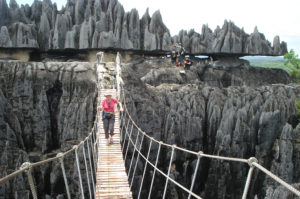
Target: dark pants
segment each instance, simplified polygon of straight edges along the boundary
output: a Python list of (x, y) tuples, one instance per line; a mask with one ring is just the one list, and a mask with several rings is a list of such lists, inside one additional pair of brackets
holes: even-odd
[(109, 137), (109, 132), (112, 137), (114, 134), (114, 124), (115, 120), (114, 117), (109, 118), (111, 119), (104, 118), (106, 119), (103, 119), (103, 122), (105, 134), (105, 138), (108, 139)]

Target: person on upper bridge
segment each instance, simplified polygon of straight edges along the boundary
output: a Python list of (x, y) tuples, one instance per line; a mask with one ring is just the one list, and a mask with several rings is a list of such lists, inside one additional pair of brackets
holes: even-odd
[(171, 56), (171, 62), (172, 64), (176, 64), (177, 60), (177, 55), (175, 51), (172, 51)]
[(190, 58), (189, 57), (185, 57), (184, 62), (184, 69), (189, 70), (192, 65), (192, 62)]
[[(112, 95), (108, 94), (110, 95), (105, 95), (106, 99), (103, 100), (100, 107), (97, 108), (101, 111), (103, 111), (102, 116), (103, 123), (105, 134), (106, 141), (106, 145), (112, 144), (113, 143), (113, 139), (112, 138), (114, 134), (114, 128), (115, 116), (115, 112), (114, 108), (115, 104), (116, 104), (121, 112), (123, 111), (122, 104), (116, 99), (112, 98)], [(110, 133), (110, 137), (109, 139), (109, 135)]]
[(185, 50), (182, 44), (180, 43), (179, 42), (180, 48), (181, 49), (179, 49), (177, 57), (179, 58), (177, 58), (177, 62), (176, 66), (183, 66), (183, 63), (185, 55)]

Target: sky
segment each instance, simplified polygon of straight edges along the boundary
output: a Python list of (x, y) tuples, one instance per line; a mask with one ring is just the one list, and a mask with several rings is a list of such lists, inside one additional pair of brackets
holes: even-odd
[[(289, 50), (293, 48), (300, 57), (300, 0), (223, 0), (153, 0), (118, 0), (124, 7), (125, 11), (129, 11), (134, 8), (138, 10), (141, 19), (147, 8), (149, 8), (150, 17), (156, 10), (160, 10), (164, 23), (169, 29), (172, 36), (176, 34), (182, 29), (187, 30), (193, 29), (201, 34), (202, 25), (207, 24), (213, 31), (218, 26), (222, 27), (224, 20), (233, 21), (239, 28), (244, 28), (245, 32), (249, 34), (254, 31), (255, 26), (257, 26), (258, 30), (265, 35), (268, 40), (272, 43), (273, 39), (276, 35), (280, 36), (280, 40), (287, 42)], [(56, 2), (59, 9), (66, 3), (66, 0), (52, 0), (52, 2)], [(15, 0), (20, 4), (32, 4), (33, 0)]]

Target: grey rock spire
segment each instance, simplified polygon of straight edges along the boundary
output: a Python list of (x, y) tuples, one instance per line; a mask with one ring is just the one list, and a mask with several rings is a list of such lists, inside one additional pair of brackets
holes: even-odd
[(125, 13), (123, 6), (116, 0), (68, 0), (67, 4), (62, 10), (58, 11), (56, 4), (52, 4), (50, 0), (45, 0), (41, 1), (35, 0), (32, 6), (26, 5), (20, 7), (15, 0), (10, 0), (10, 6), (9, 8), (5, 0), (0, 0), (0, 28), (5, 25), (8, 32), (2, 33), (0, 47), (7, 47), (9, 42), (8, 34), (13, 47), (32, 47), (44, 50), (72, 48), (76, 49), (99, 48), (110, 48), (152, 51), (170, 51), (175, 43), (182, 43), (188, 53), (196, 55), (227, 54), (235, 56), (252, 55), (266, 55), (273, 56), (282, 55), (287, 52), (287, 46), (285, 42), (280, 42), (279, 37), (274, 37), (273, 46), (257, 28), (250, 34), (246, 33), (232, 22), (225, 21), (222, 28), (218, 27), (213, 31), (207, 25), (203, 25), (201, 34), (193, 30), (187, 31), (180, 31), (178, 35), (171, 37), (170, 33), (167, 27), (163, 22), (162, 16), (159, 10), (153, 13), (152, 17), (150, 17), (148, 8), (141, 19), (137, 10), (133, 9), (129, 12)]

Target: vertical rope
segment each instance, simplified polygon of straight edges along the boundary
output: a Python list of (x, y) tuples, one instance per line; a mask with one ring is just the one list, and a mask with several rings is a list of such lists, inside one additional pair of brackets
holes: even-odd
[[(126, 132), (124, 137), (126, 137), (126, 136), (128, 133), (128, 128), (130, 121), (129, 117), (128, 119), (127, 126), (125, 128), (125, 132)], [(122, 149), (122, 152), (124, 150), (125, 142), (126, 139), (124, 138)], [(132, 122), (131, 130), (132, 132), (133, 124)], [(131, 133), (130, 136), (131, 138)]]
[(28, 172), (27, 170), (28, 179), (29, 183), (33, 198), (36, 199), (38, 199), (36, 190), (33, 179), (31, 171), (31, 168), (29, 168)]
[(167, 187), (169, 179), (169, 177), (171, 169), (173, 158), (174, 153), (175, 145), (172, 146), (172, 151), (170, 160), (169, 165), (168, 172), (167, 176), (168, 176), (166, 180), (164, 191), (163, 198), (164, 199), (166, 195)]
[(95, 127), (95, 128), (93, 132), (92, 133), (91, 146), (91, 150), (93, 158), (95, 169), (96, 167), (96, 160), (95, 153), (95, 149), (94, 145), (96, 141), (95, 134), (95, 133), (97, 130), (97, 121)]
[(122, 149), (122, 153), (124, 153), (124, 149), (125, 143), (124, 145), (125, 141), (126, 138), (127, 134), (127, 133), (124, 133), (124, 138), (123, 142), (122, 146), (123, 144)]
[(138, 195), (138, 199), (140, 198), (140, 196), (143, 184), (144, 178), (146, 171), (147, 166), (150, 153), (152, 144), (152, 140), (151, 138), (148, 151), (147, 156), (147, 158), (145, 164), (142, 178), (140, 186)]
[(93, 161), (93, 166), (96, 171), (97, 166), (96, 168), (97, 164), (96, 166), (96, 160), (94, 156), (94, 153), (93, 142), (91, 138), (90, 142), (91, 148), (91, 153)]
[[(140, 156), (140, 154), (141, 153), (138, 153), (137, 159), (135, 165), (133, 174), (130, 185), (130, 189), (131, 189), (133, 182), (136, 170), (137, 166)], [(141, 150), (144, 137), (144, 134), (142, 134), (142, 137), (139, 149), (139, 152), (140, 152)]]
[(196, 166), (193, 177), (192, 182), (190, 189), (190, 193), (189, 194), (188, 199), (190, 199), (191, 195), (191, 193), (193, 190), (194, 185), (197, 174), (198, 169), (201, 157), (201, 154), (203, 154), (203, 152), (199, 152), (198, 158), (197, 161)]
[(157, 166), (160, 154), (161, 146), (162, 142), (159, 142), (158, 153), (157, 151), (157, 156), (154, 169), (151, 183), (149, 192), (148, 199), (152, 198), (151, 197), (151, 196), (153, 185), (154, 180)]
[(134, 148), (133, 154), (131, 159), (130, 168), (129, 166), (128, 180), (130, 177), (131, 169), (134, 157), (136, 149), (137, 144), (139, 137), (140, 132), (138, 129), (138, 132), (135, 143)]
[(93, 193), (95, 193), (95, 184), (94, 175), (96, 172), (95, 171), (93, 172), (92, 164), (91, 157), (90, 149), (89, 144), (89, 140), (87, 140), (87, 144), (88, 152), (89, 162), (91, 174), (92, 182), (93, 189)]
[(242, 199), (246, 199), (250, 184), (251, 179), (253, 172), (254, 168), (255, 168), (253, 164), (253, 163), (257, 163), (258, 162), (256, 158), (252, 157), (248, 159), (248, 163), (250, 167), (248, 173), (244, 189)]
[(120, 66), (121, 64), (120, 55), (118, 51), (116, 58), (116, 77), (117, 93), (118, 97), (120, 97), (121, 93), (120, 95), (121, 87), (121, 66)]
[[(92, 133), (92, 139), (93, 147), (96, 142), (97, 136), (98, 126), (99, 114), (97, 109), (96, 118), (96, 122), (95, 127)], [(95, 154), (93, 154), (93, 157), (95, 157)], [(95, 153), (95, 150), (92, 151)]]
[[(125, 157), (124, 163), (125, 162), (126, 164), (127, 155), (130, 142), (131, 141), (128, 141), (127, 146)], [(132, 123), (131, 129), (130, 136), (129, 134), (129, 138), (130, 140), (133, 130), (133, 125)], [(127, 131), (127, 133), (128, 133), (128, 132)]]
[(97, 142), (95, 143), (94, 144), (94, 149), (95, 163), (95, 169), (97, 170), (98, 156), (97, 152), (98, 150)]
[(36, 189), (34, 183), (34, 182), (31, 171), (31, 164), (30, 162), (26, 162), (22, 164), (20, 168), (22, 169), (24, 168), (28, 169), (26, 171), (28, 179), (28, 183), (29, 183), (31, 191), (33, 198), (34, 199), (38, 199)]
[(64, 165), (64, 161), (62, 160), (64, 160), (63, 153), (59, 153), (58, 155), (57, 153), (57, 157), (60, 157), (61, 168), (62, 170), (64, 181), (67, 194), (68, 199), (71, 199), (69, 188), (68, 180), (67, 179)]
[(246, 199), (247, 198), (247, 194), (249, 189), (250, 183), (254, 168), (255, 168), (254, 166), (250, 166), (247, 177), (243, 193), (242, 199)]
[(31, 171), (33, 169), (29, 168), (27, 172), (28, 178), (29, 183), (33, 198), (36, 199), (38, 199), (36, 189), (34, 183), (34, 182)]
[[(98, 131), (95, 132), (95, 137), (94, 150), (95, 164), (95, 168), (97, 168), (98, 156), (98, 150), (99, 144)], [(98, 121), (97, 124), (98, 128), (96, 129), (100, 129), (100, 126)]]
[(124, 112), (121, 112), (120, 115), (120, 124), (119, 122), (120, 128), (119, 126), (120, 132), (120, 143), (124, 142), (123, 141), (123, 134), (122, 129), (124, 117)]
[(80, 165), (78, 155), (78, 147), (77, 145), (73, 147), (75, 147), (76, 162), (78, 172), (80, 184), (80, 186), (82, 198), (82, 199), (86, 198), (84, 196), (84, 192), (83, 187), (81, 174), (80, 169)]
[(123, 141), (124, 133), (123, 132), (124, 124), (126, 119), (126, 115), (124, 111), (121, 113), (121, 115), (120, 119), (121, 117), (120, 122), (120, 134), (121, 144)]
[[(126, 139), (127, 133), (125, 125), (126, 127), (125, 122), (126, 124), (126, 113), (124, 112), (123, 116), (123, 120), (121, 130), (123, 137), (122, 135), (121, 149), (123, 154), (124, 152), (124, 147), (125, 143), (124, 145)], [(123, 129), (125, 126), (125, 131), (123, 134)]]
[(92, 194), (90, 185), (90, 181), (88, 169), (86, 158), (85, 146), (85, 142), (82, 141), (83, 148), (82, 146), (83, 152), (84, 160), (86, 172), (87, 179), (88, 183), (87, 182), (89, 191), (90, 197), (90, 199), (92, 199)]

